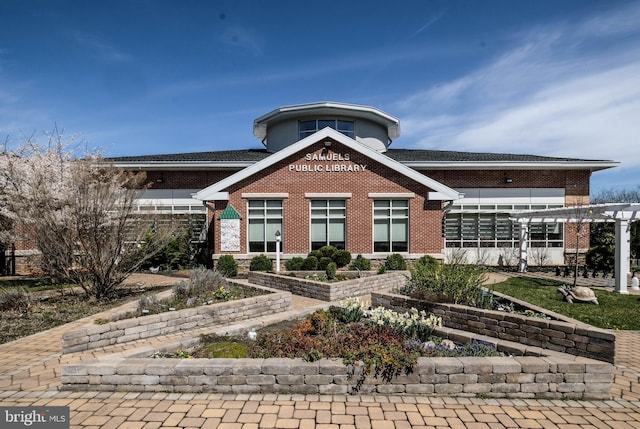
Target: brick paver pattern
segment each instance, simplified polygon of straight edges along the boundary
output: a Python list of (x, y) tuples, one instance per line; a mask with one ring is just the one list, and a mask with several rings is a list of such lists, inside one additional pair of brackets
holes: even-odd
[[(120, 346), (61, 356), (61, 339), (64, 332), (104, 315), (98, 315), (0, 346), (0, 406), (66, 406), (70, 407), (70, 428), (143, 429), (174, 428), (264, 429), (277, 428), (326, 429), (378, 428), (382, 429), (423, 428), (495, 429), (518, 428), (598, 429), (603, 428), (623, 429), (640, 428), (640, 332), (616, 331), (616, 369), (613, 401), (601, 401), (496, 399), (439, 396), (381, 395), (194, 394), (118, 392), (78, 392), (58, 391), (61, 364), (94, 357), (140, 345)], [(293, 299), (296, 306), (316, 305), (317, 301), (306, 299)], [(603, 279), (583, 279), (589, 286), (604, 287)], [(154, 281), (169, 284), (176, 279), (155, 276)], [(147, 341), (145, 345), (166, 341), (167, 337)]]

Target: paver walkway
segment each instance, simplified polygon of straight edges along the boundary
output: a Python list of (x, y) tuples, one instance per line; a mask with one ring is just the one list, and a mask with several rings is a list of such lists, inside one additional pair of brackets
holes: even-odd
[[(172, 428), (218, 428), (222, 429), (293, 428), (340, 429), (363, 428), (446, 428), (489, 429), (514, 428), (556, 428), (567, 429), (610, 428), (619, 429), (640, 428), (640, 332), (617, 332), (616, 353), (617, 358), (614, 399), (610, 401), (586, 401), (491, 399), (455, 397), (367, 395), (300, 395), (270, 394), (248, 395), (113, 392), (76, 392), (58, 391), (61, 364), (75, 360), (87, 359), (112, 350), (98, 350), (61, 356), (61, 335), (68, 330), (86, 323), (99, 316), (94, 316), (0, 346), (0, 406), (20, 405), (29, 406), (69, 406), (71, 415), (71, 428), (104, 428), (143, 429)], [(319, 301), (296, 297), (294, 303), (300, 307), (318, 305)], [(156, 276), (154, 282), (175, 282), (175, 279)], [(500, 281), (496, 276), (488, 281)], [(589, 284), (596, 287), (604, 284)]]

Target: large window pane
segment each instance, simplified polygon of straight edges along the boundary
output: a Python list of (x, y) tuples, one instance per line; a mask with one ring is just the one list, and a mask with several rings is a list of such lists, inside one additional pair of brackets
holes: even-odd
[(249, 200), (249, 226), (248, 230), (249, 252), (276, 252), (276, 247), (275, 232), (279, 231), (281, 235), (281, 241), (280, 250), (283, 251), (284, 236), (283, 235), (283, 209), (281, 200)]
[(373, 235), (375, 252), (404, 252), (408, 251), (408, 200), (375, 200), (373, 213), (374, 221), (374, 228)]
[(331, 245), (341, 249), (346, 248), (346, 202), (343, 200), (311, 200), (311, 249), (314, 250), (326, 245)]
[(324, 119), (318, 120), (299, 121), (299, 138), (302, 139), (324, 128), (329, 127), (336, 130), (349, 137), (355, 138), (355, 125), (354, 121), (350, 121), (331, 119)]

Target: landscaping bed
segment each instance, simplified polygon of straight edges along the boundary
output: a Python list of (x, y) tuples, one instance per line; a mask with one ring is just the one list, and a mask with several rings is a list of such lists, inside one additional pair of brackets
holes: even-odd
[(292, 275), (250, 271), (247, 278), (250, 283), (281, 290), (285, 290), (297, 295), (325, 301), (336, 301), (351, 297), (364, 295), (377, 290), (402, 286), (406, 281), (407, 271), (393, 271), (382, 274), (351, 272), (339, 272), (343, 275), (356, 278), (337, 282), (326, 282), (305, 278), (314, 274), (309, 272), (293, 272)]
[(181, 331), (186, 331), (200, 327), (229, 323), (275, 313), (286, 311), (291, 307), (291, 293), (255, 286), (262, 294), (247, 298), (204, 305), (196, 307), (147, 315), (139, 317), (131, 317), (133, 309), (129, 308), (120, 313), (115, 314), (111, 317), (112, 321), (100, 320), (98, 324), (94, 323), (72, 331), (66, 332), (63, 336), (63, 353), (71, 353), (163, 335)]
[[(200, 344), (200, 338), (186, 338), (157, 350), (146, 348), (102, 358), (79, 362), (62, 366), (62, 390), (145, 391), (247, 393), (351, 394), (360, 393), (407, 394), (527, 398), (561, 398), (601, 400), (610, 399), (613, 379), (613, 366), (608, 363), (523, 345), (448, 328), (436, 328), (437, 334), (461, 343), (478, 340), (492, 344), (510, 357), (419, 357), (408, 373), (404, 371), (389, 378), (371, 373), (361, 378), (366, 366), (355, 361), (347, 363), (342, 359), (321, 358), (312, 362), (299, 358), (280, 357), (274, 358), (211, 359), (205, 358), (151, 358), (155, 353), (174, 353), (178, 350), (189, 350)], [(253, 327), (298, 317), (300, 313), (287, 312), (210, 330), (215, 335), (245, 335)]]

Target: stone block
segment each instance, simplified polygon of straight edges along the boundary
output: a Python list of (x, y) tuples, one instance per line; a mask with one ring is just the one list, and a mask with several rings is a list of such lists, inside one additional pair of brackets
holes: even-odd
[(311, 374), (310, 375), (306, 375), (304, 376), (305, 384), (320, 385), (324, 385), (328, 384), (333, 383), (334, 376), (330, 374), (319, 374), (315, 375)]
[(141, 375), (145, 373), (146, 366), (149, 360), (148, 359), (134, 358), (122, 360), (116, 367), (116, 374), (121, 375)]
[(520, 392), (520, 384), (516, 383), (497, 383), (492, 385), (492, 387), (491, 392), (498, 393), (513, 393)]
[(181, 359), (175, 367), (175, 374), (180, 376), (184, 375), (188, 376), (193, 375), (204, 375), (204, 366), (209, 359), (199, 359)]
[(189, 385), (198, 386), (213, 386), (217, 384), (217, 377), (208, 376), (204, 375), (197, 375), (193, 376), (188, 376), (188, 383)]
[(262, 369), (263, 359), (234, 359), (232, 365), (232, 373), (237, 375), (260, 374)]
[(179, 361), (176, 359), (154, 359), (149, 361), (146, 366), (145, 371), (145, 375), (173, 375), (175, 372), (175, 367)]
[(428, 374), (426, 375), (421, 375), (420, 377), (421, 383), (430, 384), (434, 384), (447, 383), (448, 381), (448, 374)]
[(241, 385), (246, 384), (246, 375), (219, 375), (217, 378), (217, 384), (220, 385)]
[(433, 394), (435, 391), (435, 386), (432, 384), (406, 384), (405, 387), (405, 391), (407, 394), (424, 395)]
[(116, 330), (125, 330), (139, 325), (139, 319), (137, 318), (128, 318), (130, 319), (126, 319), (115, 322), (115, 326)]
[(585, 363), (570, 361), (559, 361), (557, 364), (557, 371), (564, 373), (585, 373), (585, 367), (586, 369)]
[(319, 367), (318, 362), (305, 362), (299, 359), (295, 359), (291, 361), (290, 368), (290, 374), (295, 375), (308, 375), (319, 374)]
[(554, 383), (558, 383), (563, 382), (564, 378), (564, 374), (560, 373), (539, 373), (535, 375), (534, 382), (542, 384)]
[(331, 384), (327, 385), (319, 385), (318, 388), (318, 393), (323, 394), (345, 394), (349, 393), (349, 387), (346, 385), (340, 385)]
[(347, 374), (347, 368), (341, 360), (335, 359), (322, 359), (318, 361), (319, 374), (323, 374), (342, 375)]
[(520, 364), (522, 372), (527, 373), (547, 373), (549, 370), (549, 366), (548, 362), (536, 357), (522, 356), (518, 356), (513, 359)]
[(584, 381), (584, 373), (565, 373), (564, 376), (564, 380), (562, 381), (569, 383), (583, 383)]
[(463, 387), (463, 393), (482, 394), (486, 394), (491, 392), (491, 390), (492, 384), (488, 383), (475, 383), (471, 384), (464, 384)]
[(442, 395), (453, 395), (458, 394), (463, 392), (463, 384), (455, 384), (447, 383), (445, 384), (436, 384), (435, 386), (434, 393)]
[(509, 373), (507, 374), (506, 375), (506, 383), (534, 383), (535, 381), (535, 374), (529, 373)]
[(276, 379), (275, 375), (257, 374), (250, 374), (246, 376), (246, 383), (249, 385), (272, 385), (276, 383)]
[[(93, 336), (91, 335), (102, 334), (110, 331), (112, 327), (112, 323), (107, 323), (100, 325), (94, 324), (89, 326), (85, 329), (86, 335)], [(65, 338), (63, 335), (63, 339)]]
[(460, 359), (452, 357), (440, 357), (436, 358), (432, 358), (434, 362), (435, 366), (435, 370), (436, 374), (448, 374), (463, 373), (464, 369), (464, 365)]
[(284, 385), (301, 385), (305, 384), (305, 377), (302, 375), (298, 375), (283, 374), (275, 376), (277, 384)]
[(271, 358), (267, 359), (263, 359), (262, 366), (261, 372), (264, 374), (274, 374), (272, 375), (291, 374), (291, 368), (293, 361), (292, 359), (278, 358)]
[(63, 342), (63, 346), (69, 348), (77, 345), (81, 345), (86, 344), (90, 342), (90, 337), (88, 336), (81, 336), (69, 339), (65, 339)]
[(512, 358), (504, 357), (487, 357), (486, 359), (490, 361), (492, 365), (493, 370), (491, 371), (495, 374), (520, 373), (521, 371), (521, 366), (519, 362)]
[(133, 385), (156, 385), (160, 384), (160, 376), (144, 375), (130, 375), (129, 378), (129, 383)]
[(520, 391), (523, 393), (536, 393), (548, 392), (550, 386), (546, 383), (522, 383), (520, 386)]
[(561, 393), (581, 393), (585, 391), (585, 384), (583, 383), (558, 383), (557, 387), (557, 391)]
[(466, 384), (477, 383), (478, 378), (478, 374), (468, 374), (464, 373), (466, 374), (450, 374), (449, 377), (449, 383), (458, 384)]
[(376, 391), (380, 394), (389, 395), (405, 393), (405, 386), (402, 384), (378, 384), (376, 388)]
[(435, 374), (435, 365), (432, 359), (423, 357), (418, 358), (417, 362), (413, 369), (414, 373), (421, 375)]
[(64, 378), (64, 376), (84, 376), (88, 375), (87, 369), (87, 365), (83, 363), (77, 363), (75, 364), (69, 364), (61, 366), (61, 374)]
[(98, 364), (87, 365), (87, 375), (115, 375), (117, 366), (120, 362), (120, 360), (101, 359)]

